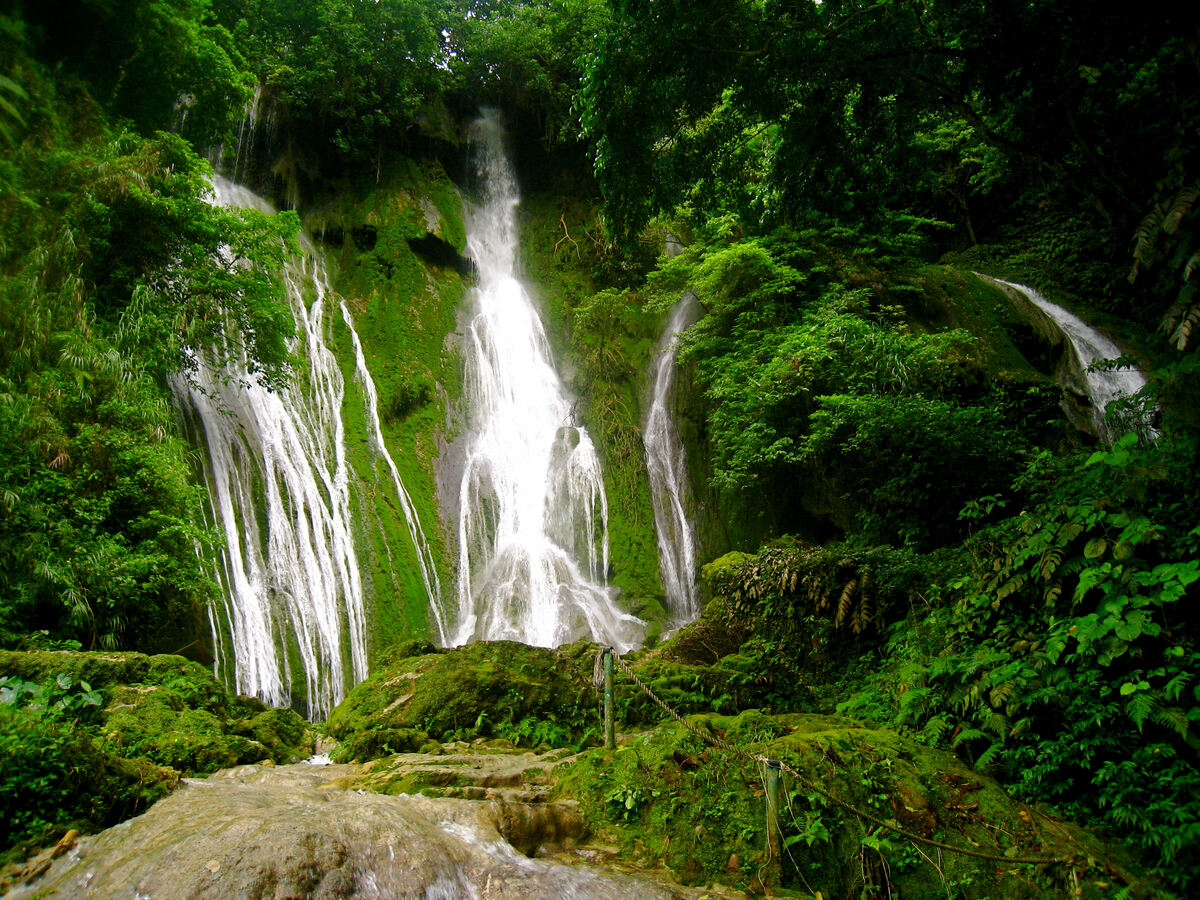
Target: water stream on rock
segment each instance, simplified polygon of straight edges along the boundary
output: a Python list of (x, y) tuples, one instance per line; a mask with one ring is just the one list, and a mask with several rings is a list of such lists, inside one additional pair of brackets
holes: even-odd
[(695, 545), (693, 528), (688, 513), (693, 503), (686, 469), (684, 447), (672, 413), (674, 394), (678, 335), (698, 317), (698, 303), (694, 294), (687, 292), (673, 307), (657, 349), (652, 399), (643, 431), (643, 437), (660, 561), (660, 569), (670, 617), (666, 628), (674, 629), (694, 620), (700, 614), (695, 581)]
[[(299, 765), (272, 768), (249, 766), (223, 771), (206, 779), (193, 779), (142, 815), (81, 841), (33, 884), (13, 890), (8, 896), (100, 900), (269, 897), (352, 898), (356, 900), (535, 900), (661, 900), (707, 896), (706, 892), (605, 869), (525, 856), (503, 837), (509, 816), (504, 801), (479, 802), (406, 794), (391, 796), (354, 789), (357, 767)], [(555, 835), (544, 827), (526, 837), (535, 844)]]
[[(440, 590), (427, 542), (381, 434), (374, 386), (347, 305), (331, 288), (320, 254), (302, 237), (302, 258), (290, 263), (283, 273), (287, 296), (299, 333), (294, 351), (304, 356), (294, 383), (269, 391), (244, 362), (240, 371), (218, 371), (201, 351), (194, 352), (195, 370), (191, 381), (177, 376), (172, 387), (182, 413), (203, 448), (203, 466), (215, 522), (224, 530), (225, 544), (219, 578), (224, 589), (223, 604), (208, 611), (218, 653), (218, 674), (232, 673), (233, 688), (277, 706), (299, 705), (312, 720), (324, 719), (351, 686), (367, 676), (364, 591), (355, 544), (356, 508), (352, 500), (342, 409), (347, 393), (339, 364), (327, 343), (333, 325), (330, 304), (336, 302), (355, 349), (356, 371), (372, 452), (386, 464), (412, 539), (433, 610)], [(214, 180), (215, 203), (272, 211), (267, 203), (247, 189), (218, 176)]]
[(517, 276), (516, 181), (505, 151), (499, 114), (492, 110), (471, 127), (483, 202), (471, 210), (467, 234), (468, 252), (478, 268), (479, 281), (469, 298), (471, 316), (465, 339), (463, 470), (458, 488), (458, 600), (450, 642), (508, 639), (541, 646), (555, 646), (584, 637), (627, 650), (642, 638), (644, 623), (617, 608), (614, 590), (606, 585), (608, 565), (608, 509), (599, 459), (587, 430), (577, 420), (574, 397), (569, 396), (552, 364), (549, 343), (532, 298)]
[[(1116, 343), (1069, 311), (1048, 300), (1039, 292), (1027, 286), (982, 275), (985, 280), (1023, 295), (1055, 324), (1067, 340), (1085, 377), (1085, 387), (1092, 406), (1094, 423), (1099, 434), (1110, 440), (1117, 436), (1105, 418), (1105, 412), (1109, 404), (1120, 398), (1134, 395), (1146, 385), (1146, 378), (1136, 367), (1091, 369), (1093, 365), (1122, 357), (1125, 353)], [(1135, 425), (1148, 433), (1152, 432), (1148, 425)]]

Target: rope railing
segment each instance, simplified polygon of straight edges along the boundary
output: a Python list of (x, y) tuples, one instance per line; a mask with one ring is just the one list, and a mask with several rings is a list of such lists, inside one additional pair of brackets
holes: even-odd
[[(786, 773), (805, 788), (860, 819), (914, 842), (946, 851), (985, 860), (1014, 864), (1041, 865), (1075, 865), (1077, 860), (1064, 857), (1026, 857), (1002, 855), (944, 842), (915, 833), (862, 809), (836, 796), (784, 761), (772, 759), (737, 746), (722, 738), (697, 728), (664, 701), (634, 673), (627, 663), (613, 647), (602, 649), (601, 655), (607, 654), (642, 692), (669, 717), (708, 745), (767, 769), (777, 768)], [(596, 672), (600, 673), (602, 664), (598, 658)]]

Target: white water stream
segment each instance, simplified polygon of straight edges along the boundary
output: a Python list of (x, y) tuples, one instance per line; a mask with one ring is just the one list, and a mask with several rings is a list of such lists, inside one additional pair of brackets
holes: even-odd
[(517, 276), (516, 182), (505, 152), (499, 115), (492, 110), (473, 125), (472, 134), (484, 202), (470, 211), (467, 248), (479, 271), (479, 283), (469, 296), (471, 318), (465, 337), (465, 456), (458, 497), (458, 602), (449, 643), (504, 639), (552, 647), (584, 637), (626, 650), (642, 639), (644, 623), (617, 608), (614, 590), (606, 585), (608, 564), (607, 503), (599, 460), (588, 431), (577, 422), (573, 403), (552, 364), (549, 345), (534, 302)]
[[(375, 390), (346, 302), (332, 291), (320, 254), (302, 238), (302, 258), (291, 262), (283, 273), (287, 296), (299, 332), (294, 350), (305, 357), (294, 384), (269, 391), (243, 361), (240, 371), (217, 371), (201, 350), (194, 351), (196, 370), (190, 383), (180, 375), (172, 386), (181, 409), (202, 435), (204, 472), (215, 522), (224, 530), (225, 545), (219, 577), (224, 588), (223, 605), (208, 612), (218, 653), (218, 671), (231, 672), (236, 692), (257, 696), (274, 706), (301, 705), (310, 719), (321, 720), (367, 672), (364, 589), (355, 544), (356, 523), (342, 415), (346, 394), (342, 371), (327, 342), (333, 326), (330, 302), (336, 302), (355, 349), (356, 371), (372, 452), (385, 463), (416, 550), (432, 609), (438, 610), (439, 585), (425, 537), (380, 431)], [(215, 203), (271, 211), (267, 203), (247, 189), (218, 176), (214, 180)]]
[[(1045, 313), (1064, 335), (1086, 378), (1086, 390), (1092, 406), (1094, 421), (1099, 434), (1110, 440), (1117, 436), (1105, 417), (1106, 408), (1115, 400), (1133, 395), (1146, 386), (1146, 378), (1136, 367), (1091, 369), (1094, 365), (1122, 357), (1124, 353), (1116, 343), (1067, 310), (1048, 300), (1039, 292), (1027, 286), (986, 276), (980, 276), (985, 280), (1023, 295), (1033, 304)], [(1135, 425), (1148, 433), (1152, 431), (1148, 425)]]
[(643, 434), (652, 503), (654, 512), (661, 573), (669, 614), (668, 631), (695, 620), (700, 612), (695, 581), (696, 565), (694, 531), (687, 512), (693, 503), (690, 493), (683, 443), (671, 412), (671, 404), (674, 392), (678, 335), (698, 317), (697, 298), (688, 291), (673, 307), (657, 349), (653, 392)]
[[(16, 884), (6, 898), (54, 897), (65, 900), (176, 900), (304, 897), (328, 900), (696, 900), (713, 892), (672, 883), (667, 877), (629, 875), (601, 865), (576, 864), (587, 858), (565, 852), (548, 859), (527, 857), (503, 837), (504, 821), (520, 821), (528, 804), (425, 797), (419, 794), (384, 795), (351, 787), (359, 767), (294, 765), (274, 767), (241, 766), (203, 779), (191, 779), (140, 816), (78, 841), (31, 884)], [(531, 839), (556, 838), (548, 831)]]

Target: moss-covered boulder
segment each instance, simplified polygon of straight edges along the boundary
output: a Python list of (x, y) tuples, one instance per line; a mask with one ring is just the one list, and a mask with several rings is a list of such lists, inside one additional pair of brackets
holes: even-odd
[[(411, 642), (384, 656), (391, 661), (353, 689), (326, 722), (327, 734), (342, 743), (337, 759), (366, 761), (394, 753), (422, 751), (426, 743), (496, 737), (524, 747), (582, 747), (598, 743), (602, 736), (599, 692), (594, 680), (601, 647), (585, 641), (551, 650), (502, 640), (439, 650), (425, 642)], [(661, 647), (634, 652), (622, 659), (633, 674), (673, 707), (685, 713), (733, 710), (767, 703), (779, 688), (759, 671), (761, 660), (752, 653), (739, 653), (735, 642), (719, 638), (720, 626), (707, 619), (686, 629)], [(616, 719), (626, 728), (660, 722), (663, 711), (636, 686), (619, 664), (614, 673)], [(787, 690), (803, 693), (803, 685), (791, 681)]]
[(178, 785), (179, 773), (141, 758), (127, 759), (106, 751), (88, 730), (70, 719), (0, 703), (0, 862), (18, 858), (34, 846), (51, 842), (68, 829), (94, 831), (140, 812)]
[(196, 670), (203, 671), (202, 667), (181, 657), (152, 657), (142, 653), (112, 652), (44, 651), (25, 652), (0, 650), (0, 675), (14, 676), (29, 682), (39, 682), (64, 674), (74, 681), (87, 681), (96, 689), (119, 683), (142, 683), (151, 677), (151, 660), (178, 660), (183, 667), (194, 666)]
[[(176, 692), (160, 686), (148, 685), (122, 685), (111, 688), (111, 700), (103, 711), (103, 738), (107, 745), (120, 755), (142, 757), (188, 774), (205, 773), (233, 765), (260, 761), (276, 754), (264, 743), (237, 733), (238, 723), (222, 719), (207, 710), (189, 707)], [(276, 753), (283, 748), (274, 743)]]
[(154, 685), (169, 688), (183, 705), (223, 714), (235, 708), (262, 710), (267, 708), (259, 700), (245, 697), (232, 698), (207, 667), (181, 656), (165, 654), (151, 655), (134, 652), (37, 651), (30, 652), (0, 651), (0, 675), (14, 676), (30, 682), (39, 682), (65, 675), (74, 682), (88, 682), (93, 689), (104, 690), (120, 685)]
[(70, 827), (88, 832), (137, 814), (177, 785), (181, 775), (203, 774), (228, 766), (271, 759), (280, 763), (309, 752), (313, 741), (306, 722), (290, 709), (270, 709), (254, 698), (231, 696), (205, 667), (178, 656), (123, 653), (0, 651), (0, 673), (5, 689), (0, 698), (0, 848), (0, 852), (23, 849), (50, 840)]
[[(736, 717), (692, 716), (686, 727), (672, 722), (629, 738), (613, 753), (594, 749), (568, 760), (556, 769), (555, 797), (576, 799), (590, 826), (636, 865), (667, 865), (684, 882), (722, 881), (753, 891), (783, 887), (827, 897), (874, 896), (993, 898), (1064, 896), (1078, 883), (1086, 896), (1106, 896), (1105, 888), (1137, 880), (1095, 836), (1011, 799), (995, 782), (968, 769), (954, 755), (916, 744), (894, 732), (864, 728), (846, 719), (817, 715), (769, 716), (751, 710)], [(782, 773), (780, 856), (768, 851), (765, 806), (765, 767), (748, 756), (779, 759), (801, 776)], [(982, 858), (923, 843), (929, 840), (983, 854)], [(735, 746), (742, 754), (715, 747), (701, 735)], [(1026, 858), (1053, 860), (1042, 864), (1021, 863)]]
[(267, 760), (284, 762), (311, 752), (312, 736), (306, 723), (291, 709), (270, 709), (254, 698), (231, 696), (205, 667), (178, 656), (120, 653), (0, 651), (0, 836), (0, 852), (46, 841), (68, 828), (95, 830), (136, 814), (177, 784), (181, 775), (199, 775), (233, 765)]
[(281, 763), (310, 752), (313, 739), (304, 720), (291, 709), (270, 709), (257, 699), (230, 695), (206, 667), (180, 656), (62, 651), (46, 652), (0, 652), (0, 673), (37, 684), (64, 676), (73, 684), (85, 682), (104, 699), (99, 711), (82, 722), (108, 753), (128, 759), (142, 759), (189, 775), (207, 773), (223, 767), (269, 759)]
[(501, 641), (477, 643), (450, 650), (435, 650), (427, 645), (419, 655), (399, 657), (356, 687), (332, 713), (326, 725), (329, 734), (343, 743), (345, 758), (370, 759), (387, 753), (419, 750), (424, 742), (497, 736), (528, 746), (544, 743), (557, 746), (578, 742), (597, 730), (595, 691), (590, 683), (596, 647), (581, 643), (554, 650)]

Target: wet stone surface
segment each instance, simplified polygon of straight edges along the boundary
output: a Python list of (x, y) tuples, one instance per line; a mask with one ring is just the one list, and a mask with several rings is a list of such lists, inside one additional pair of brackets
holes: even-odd
[[(370, 766), (342, 765), (241, 766), (203, 779), (192, 779), (145, 814), (80, 842), (57, 858), (41, 878), (13, 890), (10, 897), (136, 898), (159, 900), (242, 897), (303, 898), (615, 898), (692, 898), (705, 893), (592, 865), (603, 854), (573, 848), (586, 835), (586, 826), (571, 805), (540, 802), (536, 784), (555, 761), (530, 754), (408, 754)], [(457, 790), (476, 789), (481, 800), (376, 792), (406, 778), (410, 787), (434, 784), (449, 772)], [(530, 856), (552, 850), (562, 853), (558, 860)]]

